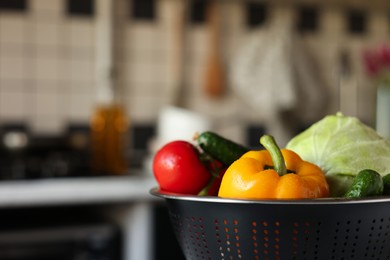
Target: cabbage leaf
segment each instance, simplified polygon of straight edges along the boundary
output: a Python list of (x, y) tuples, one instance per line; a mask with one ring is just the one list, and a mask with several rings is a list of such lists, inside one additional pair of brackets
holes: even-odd
[(344, 116), (340, 113), (333, 115), (329, 115), (314, 124), (307, 129), (290, 140), (286, 146), (287, 149), (291, 149), (297, 153), (305, 160), (313, 163), (319, 166), (325, 173), (330, 187), (331, 195), (337, 196), (344, 193), (348, 188), (351, 183), (353, 178), (360, 170), (367, 169), (375, 170), (383, 176), (390, 173), (390, 141), (383, 138), (373, 129), (363, 123), (355, 117)]

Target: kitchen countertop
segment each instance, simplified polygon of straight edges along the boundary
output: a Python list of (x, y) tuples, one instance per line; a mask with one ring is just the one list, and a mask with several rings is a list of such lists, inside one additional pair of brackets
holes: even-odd
[(158, 201), (158, 198), (153, 196), (149, 193), (150, 189), (157, 186), (155, 179), (147, 170), (131, 171), (131, 175), (121, 176), (81, 177), (55, 178), (28, 180), (0, 181), (0, 209), (4, 210), (25, 207), (25, 208), (76, 205), (106, 205), (110, 204), (123, 205), (127, 206), (108, 210), (104, 210), (103, 213), (119, 225), (123, 233), (123, 259), (151, 259), (151, 254), (150, 247), (153, 233), (152, 228), (152, 202)]
[(149, 194), (149, 190), (157, 185), (155, 179), (150, 175), (135, 174), (137, 175), (121, 176), (85, 177), (41, 179), (33, 180), (0, 181), (0, 208), (19, 207), (50, 206), (101, 203), (115, 203), (145, 201), (150, 201), (156, 199)]

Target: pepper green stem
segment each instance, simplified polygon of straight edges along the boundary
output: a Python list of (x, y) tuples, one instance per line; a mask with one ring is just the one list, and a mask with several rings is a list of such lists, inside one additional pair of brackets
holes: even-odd
[(207, 196), (210, 189), (217, 177), (216, 176), (212, 176), (209, 181), (206, 185), (198, 194), (198, 196)]
[(272, 136), (268, 135), (264, 135), (260, 138), (260, 142), (270, 154), (274, 167), (274, 168), (280, 176), (281, 176), (287, 173), (287, 171), (284, 158), (282, 153), (276, 142)]

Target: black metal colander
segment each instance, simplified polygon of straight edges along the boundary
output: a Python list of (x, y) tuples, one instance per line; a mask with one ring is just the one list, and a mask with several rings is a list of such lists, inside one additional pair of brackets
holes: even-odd
[(172, 224), (181, 248), (187, 259), (263, 259), (332, 260), (360, 259), (369, 260), (390, 259), (390, 197), (382, 197), (356, 200), (336, 199), (294, 200), (237, 200), (214, 197), (186, 196), (161, 192), (156, 188), (151, 190), (151, 194), (166, 199)]

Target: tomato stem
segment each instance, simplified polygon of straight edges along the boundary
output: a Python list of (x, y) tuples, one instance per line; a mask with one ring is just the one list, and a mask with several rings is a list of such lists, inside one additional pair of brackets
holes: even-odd
[(287, 171), (284, 158), (282, 153), (275, 140), (272, 136), (268, 135), (264, 135), (260, 138), (260, 142), (270, 154), (274, 167), (274, 168), (280, 176), (281, 176), (287, 173)]

